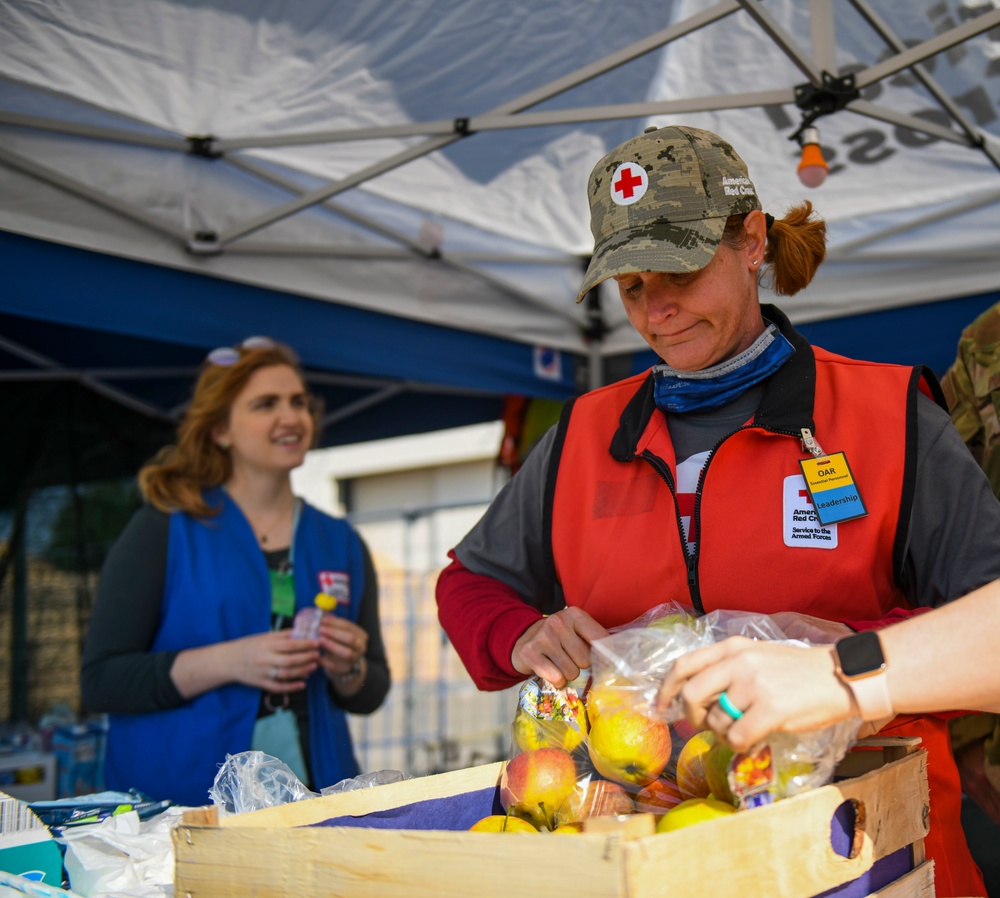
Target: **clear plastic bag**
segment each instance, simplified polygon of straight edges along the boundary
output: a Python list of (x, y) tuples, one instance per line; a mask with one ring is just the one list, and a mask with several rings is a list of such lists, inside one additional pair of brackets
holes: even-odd
[(258, 751), (248, 751), (228, 756), (217, 774), (209, 793), (212, 803), (218, 807), (220, 814), (224, 815), (244, 813), (317, 796), (303, 784), (284, 762), (268, 754)]
[(342, 780), (335, 784), (325, 787), (321, 791), (322, 796), (367, 788), (371, 788), (412, 778), (412, 777), (398, 770), (384, 769)]
[[(664, 768), (664, 775), (677, 784), (684, 798), (707, 797), (721, 798), (742, 807), (753, 807), (830, 783), (835, 768), (857, 736), (861, 721), (857, 717), (817, 731), (795, 734), (772, 734), (765, 742), (738, 756), (707, 731), (692, 733), (684, 720), (679, 698), (661, 715), (655, 708), (659, 686), (677, 658), (691, 650), (735, 635), (805, 647), (813, 643), (799, 639), (789, 639), (772, 616), (741, 611), (719, 610), (688, 622), (676, 621), (667, 626), (624, 626), (592, 646), (592, 690), (600, 690), (599, 705), (609, 709), (631, 708), (671, 724), (675, 738), (673, 766)], [(806, 615), (783, 613), (781, 619), (788, 627), (817, 636), (817, 641), (832, 642), (838, 626)]]
[[(592, 646), (590, 670), (561, 690), (537, 676), (522, 684), (512, 726), (510, 757), (501, 778), (501, 803), (507, 813), (529, 821), (540, 830), (582, 829), (588, 817), (645, 812), (661, 817), (683, 802), (705, 802), (715, 812), (755, 807), (830, 783), (835, 767), (857, 736), (860, 720), (852, 719), (816, 732), (774, 735), (747, 753), (737, 754), (710, 731), (695, 732), (685, 720), (679, 700), (661, 713), (655, 705), (661, 683), (679, 656), (732, 635), (804, 646), (812, 643), (789, 638), (773, 617), (741, 611), (718, 611), (699, 617), (690, 607), (672, 602), (656, 606), (636, 619), (615, 629)], [(790, 629), (815, 636), (817, 642), (833, 642), (839, 626), (805, 615), (783, 613), (780, 620)]]

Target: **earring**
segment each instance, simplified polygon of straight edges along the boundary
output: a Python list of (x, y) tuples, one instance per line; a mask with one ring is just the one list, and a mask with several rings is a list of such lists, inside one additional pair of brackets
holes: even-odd
[(755, 260), (757, 259), (753, 260), (753, 264), (755, 267), (758, 266), (759, 262), (759, 260)]
[(228, 451), (230, 447), (230, 443), (227, 441), (221, 441), (217, 443), (217, 444), (220, 449), (224, 451)]

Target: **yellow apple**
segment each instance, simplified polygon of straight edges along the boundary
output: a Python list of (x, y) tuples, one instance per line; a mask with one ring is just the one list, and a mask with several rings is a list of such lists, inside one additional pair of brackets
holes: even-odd
[(717, 799), (731, 804), (735, 806), (737, 801), (729, 782), (728, 776), (730, 763), (735, 753), (733, 749), (725, 743), (718, 742), (707, 751), (704, 760), (704, 768), (707, 781), (712, 795)]
[(470, 827), (468, 831), (481, 832), (524, 833), (539, 833), (538, 829), (529, 822), (509, 814), (505, 815), (496, 814), (482, 818)]
[(688, 626), (689, 627), (695, 624), (696, 618), (684, 613), (673, 613), (653, 619), (648, 625), (649, 627), (667, 629), (671, 629), (676, 625)]
[(577, 787), (576, 765), (570, 753), (561, 748), (545, 747), (519, 753), (506, 764), (501, 775), (500, 790), (500, 800), (505, 810), (529, 820), (538, 828), (545, 827), (552, 830), (555, 812), (567, 799)]
[(689, 738), (682, 748), (678, 756), (676, 766), (676, 781), (679, 789), (684, 798), (705, 798), (713, 791), (706, 776), (705, 759), (708, 752), (718, 742), (712, 730), (704, 730), (696, 733)]
[(589, 697), (587, 706), (590, 723), (588, 750), (593, 766), (603, 777), (623, 784), (646, 785), (657, 778), (670, 760), (672, 740), (669, 725), (651, 718), (639, 710), (621, 706), (605, 705), (599, 695), (592, 703)]
[(713, 799), (703, 798), (688, 799), (666, 812), (656, 824), (656, 831), (661, 833), (668, 832), (708, 820), (723, 817), (735, 813), (733, 805)]

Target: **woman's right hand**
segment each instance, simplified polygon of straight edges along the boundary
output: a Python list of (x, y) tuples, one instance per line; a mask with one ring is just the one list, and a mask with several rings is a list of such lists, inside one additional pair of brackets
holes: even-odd
[(177, 656), (171, 669), (171, 677), (182, 696), (189, 699), (215, 688), (234, 682), (261, 689), (277, 694), (294, 692), (305, 688), (306, 679), (319, 665), (319, 639), (292, 638), (290, 630), (265, 632), (180, 652)]
[(609, 635), (608, 631), (587, 613), (576, 607), (567, 607), (543, 618), (530, 626), (517, 641), (512, 651), (511, 660), (514, 669), (526, 676), (538, 675), (559, 689), (578, 676), (581, 670), (590, 667), (590, 643)]

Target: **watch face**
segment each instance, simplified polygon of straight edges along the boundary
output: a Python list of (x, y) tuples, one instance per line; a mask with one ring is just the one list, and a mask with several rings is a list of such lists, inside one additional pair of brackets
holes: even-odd
[(843, 675), (849, 678), (880, 670), (885, 663), (880, 641), (876, 631), (865, 631), (858, 634), (839, 640), (836, 646), (837, 653)]

